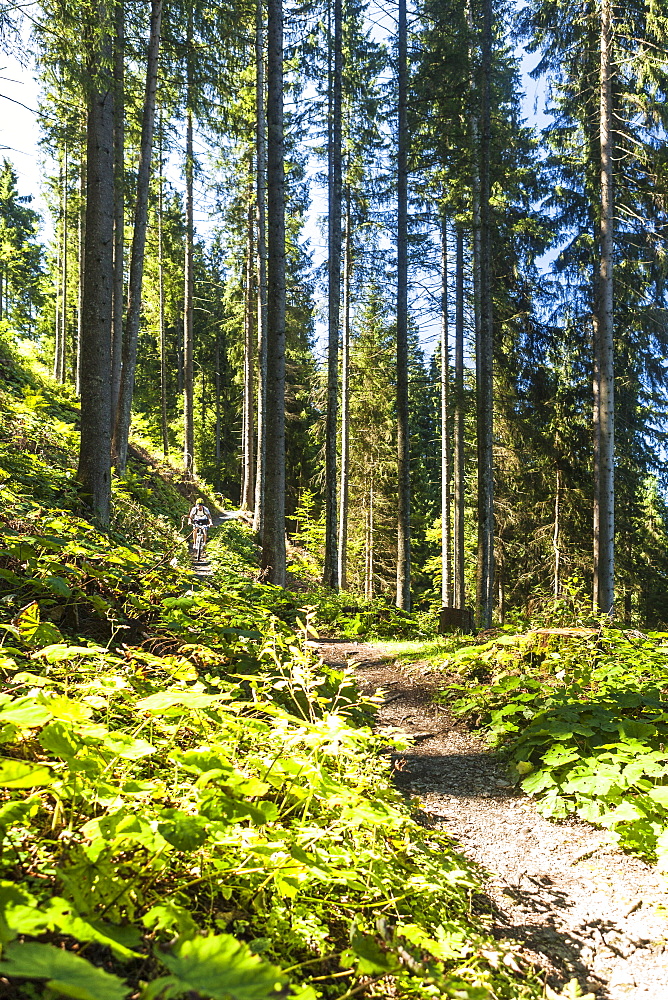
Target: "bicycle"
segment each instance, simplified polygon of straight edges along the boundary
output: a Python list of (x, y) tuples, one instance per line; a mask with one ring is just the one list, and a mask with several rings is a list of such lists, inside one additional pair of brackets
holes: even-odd
[(196, 529), (194, 547), (194, 558), (196, 562), (200, 562), (203, 554), (206, 542), (206, 529), (204, 525), (197, 525)]

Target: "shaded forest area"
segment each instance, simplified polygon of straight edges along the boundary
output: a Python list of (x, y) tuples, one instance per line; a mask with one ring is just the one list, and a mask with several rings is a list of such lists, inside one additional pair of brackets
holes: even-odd
[[(353, 0), (289, 7), (272, 0), (265, 5), (89, 0), (82, 4), (38, 3), (23, 15), (12, 5), (0, 7), (2, 44), (40, 74), (45, 177), (54, 237), (42, 247), (38, 219), (7, 160), (0, 176), (0, 306), (3, 334), (40, 356), (82, 402), (78, 477), (84, 509), (102, 526), (109, 522), (112, 466), (125, 476), (130, 433), (255, 514), (265, 580), (285, 584), (285, 529), (318, 556), (317, 573), (327, 587), (386, 597), (404, 609), (475, 603), (480, 626), (550, 609), (561, 615), (589, 609), (651, 624), (667, 619), (668, 547), (664, 460), (666, 381), (666, 16), (653, 4), (532, 0), (519, 11), (493, 0), (422, 2), (387, 11)], [(534, 75), (545, 83), (549, 122), (541, 133), (523, 120), (519, 44), (539, 56)], [(327, 259), (318, 265), (313, 253), (313, 191), (327, 189), (327, 211), (320, 224)]]

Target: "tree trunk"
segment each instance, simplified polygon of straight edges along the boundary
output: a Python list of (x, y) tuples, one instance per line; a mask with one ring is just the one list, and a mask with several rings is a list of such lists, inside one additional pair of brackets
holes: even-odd
[(125, 18), (124, 0), (116, 0), (115, 6), (114, 77), (113, 99), (114, 103), (114, 199), (113, 272), (112, 355), (111, 368), (112, 428), (113, 432), (120, 390), (123, 347), (124, 283), (125, 217), (125, 150), (124, 146), (125, 128), (125, 72), (124, 68), (125, 50)]
[(329, 169), (328, 216), (328, 369), (325, 459), (325, 547), (323, 577), (323, 585), (338, 590), (337, 517), (337, 488), (338, 364), (341, 286), (342, 144), (342, 0), (333, 0), (334, 22), (333, 71), (330, 75)]
[(140, 322), (150, 179), (155, 113), (162, 11), (162, 0), (151, 0), (150, 31), (139, 159), (128, 294), (128, 307), (123, 342), (123, 355), (121, 379), (114, 429), (113, 450), (116, 457), (116, 467), (121, 476), (125, 473), (135, 375), (139, 326)]
[(257, 0), (255, 52), (256, 58), (256, 149), (257, 163), (256, 196), (258, 275), (257, 325), (258, 341), (258, 381), (256, 471), (254, 517), (253, 526), (261, 541), (263, 528), (265, 485), (266, 451), (266, 433), (267, 341), (267, 261), (266, 228), (267, 160), (265, 86), (263, 0)]
[(352, 250), (351, 229), (350, 192), (348, 188), (346, 202), (346, 220), (344, 254), (343, 291), (342, 357), (341, 392), (341, 440), (339, 534), (338, 557), (338, 581), (340, 589), (344, 590), (347, 586), (347, 557), (350, 449), (349, 432), (349, 358), (350, 336), (350, 289), (352, 265), (351, 254)]
[(601, 214), (600, 233), (599, 302), (598, 359), (599, 399), (600, 478), (598, 485), (599, 517), (598, 569), (598, 606), (601, 613), (612, 614), (614, 602), (614, 364), (613, 347), (614, 325), (613, 298), (613, 254), (614, 232), (612, 71), (612, 13), (610, 0), (601, 0), (600, 89)]
[(216, 333), (215, 350), (215, 478), (214, 485), (219, 491), (221, 488), (221, 389), (220, 366), (220, 340), (219, 333)]
[(407, 290), (408, 161), (407, 100), (407, 43), (406, 0), (399, 0), (398, 23), (398, 105), (397, 170), (397, 371), (398, 526), (397, 577), (396, 606), (409, 612), (411, 605), (410, 581), (411, 569), (410, 498), (410, 439), (408, 393), (408, 313)]
[(456, 229), (456, 270), (455, 279), (456, 291), (455, 334), (455, 373), (454, 452), (454, 502), (455, 506), (454, 527), (454, 606), (463, 609), (466, 604), (465, 586), (464, 531), (465, 499), (464, 464), (464, 284), (463, 235), (461, 228)]
[(161, 115), (159, 128), (160, 138), (158, 191), (158, 261), (159, 283), (159, 338), (160, 372), (161, 422), (163, 453), (166, 458), (169, 450), (167, 410), (167, 369), (165, 323), (164, 265), (163, 224), (164, 201), (163, 125)]
[(64, 149), (63, 186), (62, 194), (63, 212), (62, 245), (62, 253), (61, 320), (60, 355), (58, 365), (58, 380), (63, 384), (66, 380), (67, 358), (68, 318), (68, 238), (69, 216), (68, 191), (68, 146), (66, 141)]
[(56, 276), (55, 283), (55, 311), (54, 344), (53, 377), (55, 381), (60, 381), (61, 340), (62, 332), (61, 312), (62, 306), (62, 231), (64, 227), (62, 194), (64, 181), (62, 163), (59, 170), (60, 183), (60, 213), (61, 237), (57, 242)]
[(83, 333), (83, 305), (84, 269), (86, 231), (86, 170), (85, 147), (82, 143), (79, 179), (79, 208), (78, 231), (79, 256), (78, 291), (78, 313), (75, 380), (76, 394), (80, 396), (80, 367), (81, 345)]
[(262, 535), (262, 568), (269, 582), (283, 587), (285, 583), (285, 278), (285, 197), (283, 107), (283, 17), (282, 0), (268, 0), (267, 134), (268, 138), (267, 176), (268, 242), (267, 278), (268, 292), (267, 327), (267, 379), (265, 489), (264, 519)]
[(490, 628), (492, 620), (494, 575), (493, 443), (493, 328), (491, 250), (490, 185), (492, 21), (491, 0), (484, 0), (481, 48), (481, 113), (480, 158), (480, 334), (476, 349), (477, 364), (478, 531), (477, 603), (480, 626)]
[(62, 247), (58, 241), (56, 256), (56, 283), (54, 301), (54, 353), (52, 373), (54, 380), (58, 381), (58, 367), (60, 355), (60, 338), (61, 334), (60, 315), (61, 300), (60, 289), (61, 257)]
[[(592, 371), (593, 428), (593, 478), (594, 482), (593, 515), (593, 612), (597, 613), (599, 606), (599, 583), (600, 577), (599, 568), (600, 564), (599, 553), (600, 529), (600, 483), (601, 479), (600, 456), (600, 340), (599, 319), (599, 296), (598, 292), (599, 280), (599, 263), (597, 260), (592, 278), (593, 299), (592, 318), (592, 352), (593, 356)], [(600, 228), (595, 224), (596, 241), (600, 244)]]
[(111, 58), (110, 20), (105, 0), (97, 0), (95, 11), (99, 41), (94, 51), (88, 53), (89, 91), (87, 97), (87, 180), (85, 270), (83, 305), (83, 334), (81, 356), (81, 435), (77, 476), (85, 505), (96, 520), (103, 526), (108, 525), (110, 513), (111, 457), (111, 387), (109, 377), (111, 354), (111, 311), (113, 276), (114, 171), (113, 156), (113, 87), (109, 69)]
[(365, 591), (365, 598), (369, 601), (373, 600), (374, 587), (373, 583), (374, 571), (374, 496), (373, 473), (371, 473), (368, 483), (367, 512), (367, 533), (366, 556)]
[(441, 220), (441, 278), (442, 282), (441, 297), (441, 557), (442, 579), (441, 598), (443, 606), (450, 606), (452, 597), (452, 548), (450, 494), (451, 470), (450, 450), (449, 349), (448, 308), (447, 241), (447, 225), (444, 213)]
[(254, 384), (255, 364), (255, 318), (256, 302), (254, 272), (255, 257), (254, 236), (254, 221), (253, 200), (249, 191), (249, 198), (247, 212), (247, 246), (246, 269), (245, 321), (244, 374), (243, 433), (243, 478), (241, 498), (242, 509), (249, 510), (253, 509), (255, 480), (254, 425), (255, 388)]
[(185, 207), (186, 221), (184, 283), (183, 392), (183, 416), (184, 424), (183, 457), (186, 474), (193, 475), (195, 471), (194, 458), (194, 403), (193, 399), (194, 303), (193, 247), (194, 241), (194, 210), (193, 193), (194, 171), (193, 134), (193, 115), (192, 110), (193, 90), (192, 47), (193, 25), (192, 8), (188, 7), (187, 45), (186, 144), (185, 166), (186, 188)]
[(556, 603), (560, 595), (561, 555), (560, 544), (561, 522), (561, 504), (562, 494), (561, 471), (557, 467), (556, 474), (554, 518), (553, 537), (554, 567), (553, 594)]

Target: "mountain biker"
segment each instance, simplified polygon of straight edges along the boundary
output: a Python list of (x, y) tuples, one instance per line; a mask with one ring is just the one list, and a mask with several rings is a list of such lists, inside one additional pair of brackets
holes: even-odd
[(209, 509), (204, 504), (204, 500), (200, 496), (190, 511), (188, 518), (189, 523), (193, 526), (192, 544), (194, 550), (196, 541), (197, 528), (201, 526), (204, 528), (204, 544), (208, 539), (208, 529), (213, 523)]

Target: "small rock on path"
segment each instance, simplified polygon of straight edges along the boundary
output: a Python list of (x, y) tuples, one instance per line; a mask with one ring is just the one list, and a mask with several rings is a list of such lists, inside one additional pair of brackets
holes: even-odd
[(526, 960), (545, 970), (548, 984), (555, 990), (575, 977), (583, 989), (603, 1000), (668, 1000), (668, 903), (664, 882), (652, 867), (610, 846), (607, 833), (573, 819), (555, 824), (539, 815), (534, 801), (510, 785), (504, 764), (477, 733), (470, 731), (445, 709), (432, 703), (432, 695), (444, 682), (423, 663), (401, 667), (378, 646), (322, 640), (319, 651), (326, 663), (339, 664), (348, 661), (355, 666), (362, 691), (370, 693), (382, 688), (386, 699), (378, 714), (378, 727), (393, 726), (415, 737), (412, 749), (397, 757), (397, 787), (419, 797), (426, 824), (452, 834), (462, 853), (482, 870), (485, 898), (476, 902), (489, 915), (493, 935), (519, 943)]

